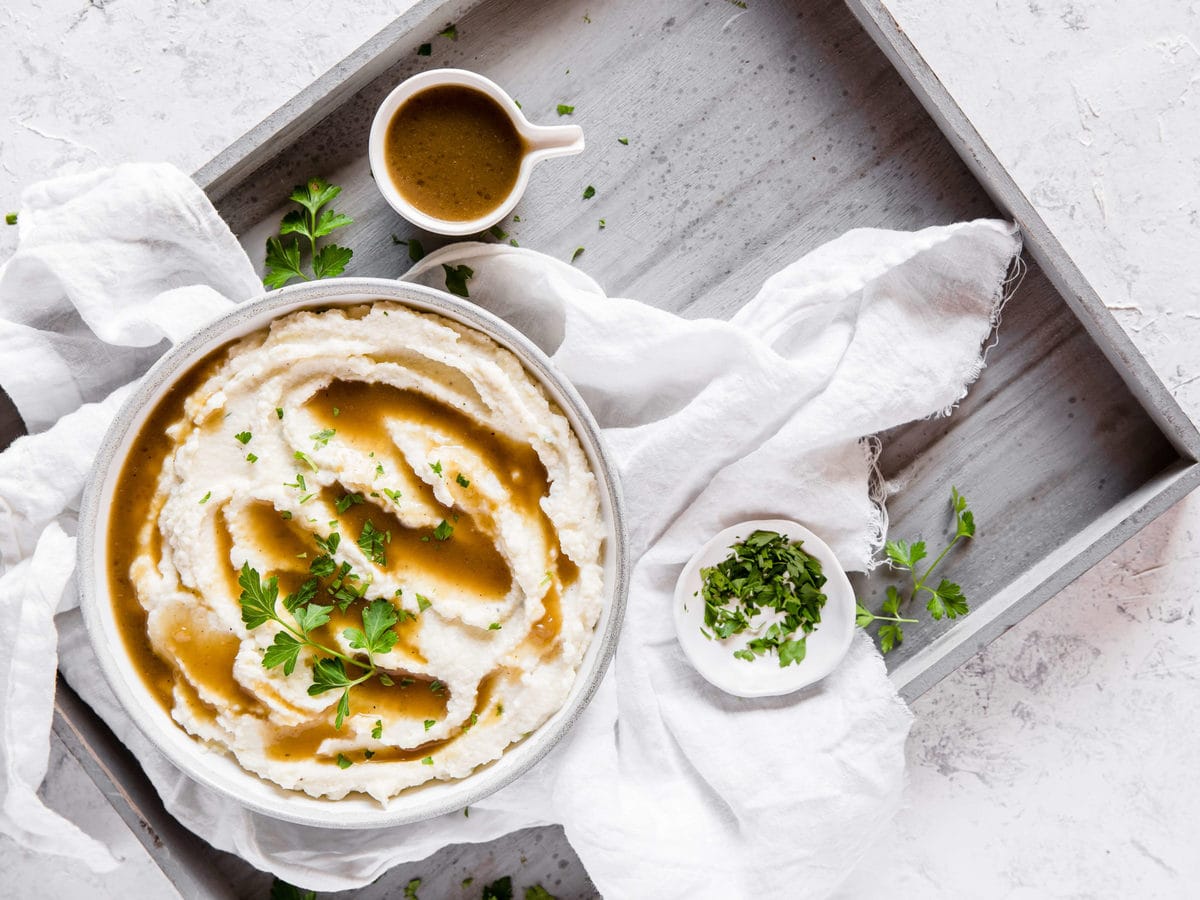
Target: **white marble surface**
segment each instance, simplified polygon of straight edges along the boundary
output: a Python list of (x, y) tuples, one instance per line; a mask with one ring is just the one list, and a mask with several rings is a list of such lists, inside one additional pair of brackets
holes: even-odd
[[(1185, 896), (1200, 875), (1200, 862), (1191, 842), (1200, 748), (1192, 733), (1200, 710), (1200, 630), (1195, 626), (1194, 585), (1200, 582), (1200, 498), (1193, 495), (916, 703), (908, 807), (844, 892), (845, 897), (980, 897)], [(890, 6), (1163, 377), (1194, 415), (1200, 408), (1200, 291), (1187, 268), (1196, 255), (1200, 201), (1200, 127), (1193, 88), (1200, 76), (1197, 3), (1089, 4), (1042, 0), (1018, 4), (980, 4), (967, 0), (891, 0)], [(250, 4), (129, 0), (22, 0), (0, 7), (0, 208), (14, 208), (20, 187), (46, 175), (128, 158), (162, 158), (192, 170), (397, 14), (406, 1), (347, 0), (332, 17), (327, 3), (265, 0)], [(0, 878), (20, 896), (159, 897), (174, 893), (76, 765), (56, 749), (45, 794), (114, 842), (124, 862), (116, 873), (97, 877), (60, 861), (31, 857), (0, 841)], [(13, 245), (13, 232), (0, 227), (0, 258)]]

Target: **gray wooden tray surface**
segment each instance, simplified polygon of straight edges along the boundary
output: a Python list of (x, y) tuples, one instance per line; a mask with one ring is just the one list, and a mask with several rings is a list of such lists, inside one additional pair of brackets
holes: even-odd
[[(883, 435), (882, 473), (904, 487), (889, 503), (893, 536), (943, 535), (951, 483), (970, 497), (980, 525), (979, 541), (949, 561), (973, 602), (968, 618), (908, 627), (906, 642), (887, 659), (902, 694), (917, 696), (1189, 490), (1198, 480), (1196, 432), (1129, 343), (993, 158), (876, 2), (775, 3), (753, 0), (746, 11), (722, 0), (588, 3), (584, 0), (424, 0), (205, 167), (196, 176), (257, 260), (292, 185), (318, 174), (345, 188), (337, 206), (357, 220), (342, 240), (357, 252), (348, 274), (400, 276), (410, 264), (399, 240), (415, 234), (375, 192), (365, 158), (366, 135), (376, 103), (401, 79), (426, 67), (461, 66), (485, 73), (510, 90), (533, 121), (554, 122), (557, 103), (571, 103), (589, 141), (584, 156), (542, 164), (509, 232), (523, 245), (567, 258), (578, 245), (586, 248), (578, 263), (614, 295), (634, 297), (688, 316), (730, 316), (774, 271), (851, 227), (913, 228), (980, 216), (1014, 215), (1025, 229), (1034, 260), (1009, 305), (986, 371), (951, 418), (910, 424)], [(165, 814), (135, 763), (66, 687), (60, 693), (56, 732), (87, 768), (185, 896), (264, 896), (268, 878), (187, 834)], [(424, 897), (475, 896), (488, 878), (512, 873), (518, 886), (540, 881), (561, 897), (595, 893), (558, 828), (525, 831), (491, 845), (450, 847), (430, 860), (397, 868), (358, 897), (394, 896), (411, 877), (425, 878)], [(889, 576), (881, 570), (855, 584), (862, 598), (877, 606)], [(17, 433), (20, 424), (7, 406), (0, 407), (0, 441)], [(916, 97), (871, 37), (875, 35), (913, 85)], [(452, 20), (459, 26), (456, 42), (434, 36)], [(425, 41), (433, 42), (432, 57), (415, 55)], [(589, 183), (597, 189), (594, 201), (580, 199)], [(427, 251), (442, 242), (422, 233)]]

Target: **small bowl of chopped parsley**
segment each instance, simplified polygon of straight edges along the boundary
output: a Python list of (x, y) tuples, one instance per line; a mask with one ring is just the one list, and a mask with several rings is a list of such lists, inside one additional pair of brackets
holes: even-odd
[(783, 695), (807, 686), (828, 675), (841, 661), (850, 646), (855, 625), (855, 599), (847, 577), (830, 548), (819, 537), (800, 524), (783, 519), (746, 522), (724, 530), (702, 547), (683, 569), (674, 596), (674, 615), (679, 642), (690, 662), (707, 681), (728, 693), (747, 698)]

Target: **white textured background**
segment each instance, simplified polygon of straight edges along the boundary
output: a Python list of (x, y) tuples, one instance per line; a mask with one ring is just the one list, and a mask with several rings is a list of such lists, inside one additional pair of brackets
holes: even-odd
[[(1200, 499), (1183, 502), (921, 699), (910, 745), (910, 801), (889, 839), (874, 849), (845, 892), (846, 897), (1187, 897), (1200, 881), (1200, 857), (1194, 842), (1200, 761), (1200, 632), (1195, 623), (1195, 585), (1200, 582)], [(980, 4), (977, 0), (886, 0), (890, 8), (1158, 371), (1195, 418), (1200, 411), (1200, 290), (1193, 270), (1200, 254), (1200, 4), (1178, 0)], [(48, 175), (125, 159), (165, 159), (192, 171), (410, 5), (407, 0), (326, 2), (183, 0), (12, 0), (0, 9), (0, 212), (15, 208), (21, 187)], [(55, 749), (46, 795), (113, 842), (127, 862), (113, 875), (96, 877), (60, 861), (31, 857), (0, 838), (0, 893), (34, 897), (167, 897), (172, 890), (72, 760)], [(0, 259), (16, 236), (0, 226)]]

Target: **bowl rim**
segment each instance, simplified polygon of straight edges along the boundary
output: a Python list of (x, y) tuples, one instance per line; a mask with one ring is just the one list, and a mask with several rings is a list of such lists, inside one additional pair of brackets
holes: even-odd
[[(105, 432), (89, 474), (80, 504), (76, 567), (81, 610), (89, 640), (106, 681), (124, 711), (150, 743), (187, 777), (245, 808), (278, 820), (327, 828), (374, 828), (414, 823), (459, 810), (494, 793), (530, 770), (563, 738), (594, 696), (613, 658), (625, 610), (629, 579), (628, 542), (619, 474), (597, 424), (577, 390), (530, 339), (491, 312), (438, 289), (390, 279), (345, 277), (294, 285), (266, 292), (236, 306), (167, 350), (144, 375), (122, 405)], [(152, 712), (136, 694), (147, 691), (118, 637), (115, 647), (107, 639), (105, 617), (114, 620), (107, 582), (104, 536), (113, 485), (127, 457), (128, 439), (171, 385), (211, 350), (269, 325), (278, 318), (303, 309), (351, 306), (383, 300), (394, 301), (419, 311), (436, 313), (483, 332), (512, 353), (562, 408), (586, 453), (598, 483), (606, 533), (604, 602), (591, 643), (580, 664), (566, 702), (529, 737), (505, 750), (502, 756), (461, 779), (431, 783), (448, 786), (422, 800), (419, 790), (353, 810), (345, 801), (311, 797), (301, 791), (284, 789), (239, 765), (229, 754), (213, 751), (176, 724), (159, 704)], [(229, 779), (274, 787), (277, 797), (268, 802), (238, 791)], [(231, 761), (237, 770), (231, 778), (216, 772), (206, 758)]]

